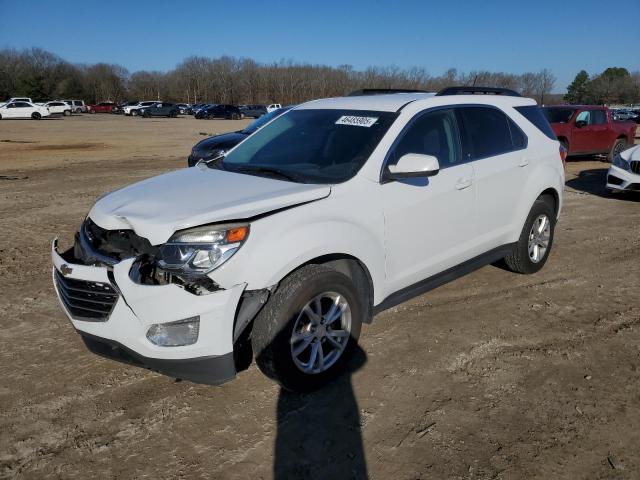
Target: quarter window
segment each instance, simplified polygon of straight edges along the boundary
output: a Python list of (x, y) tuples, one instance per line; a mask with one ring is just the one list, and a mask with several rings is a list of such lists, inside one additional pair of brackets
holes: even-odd
[(400, 141), (396, 146), (387, 164), (395, 165), (402, 156), (409, 153), (415, 153), (435, 156), (438, 160), (441, 168), (445, 168), (460, 163), (460, 144), (456, 118), (454, 110), (438, 110), (424, 114), (416, 119), (405, 132)]

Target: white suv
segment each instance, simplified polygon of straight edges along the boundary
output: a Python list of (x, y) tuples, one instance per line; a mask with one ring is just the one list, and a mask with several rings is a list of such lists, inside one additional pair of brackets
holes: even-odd
[(502, 260), (513, 272), (534, 273), (547, 261), (563, 196), (564, 172), (560, 146), (534, 101), (502, 89), (454, 88), (438, 93), (397, 93), (353, 96), (314, 101), (292, 108), (221, 157), (131, 185), (98, 199), (83, 223), (73, 247), (59, 254), (55, 239), (52, 248), (54, 284), (63, 308), (89, 348), (94, 352), (192, 381), (215, 384), (229, 380), (255, 356), (259, 369), (286, 388), (303, 391), (319, 387), (336, 374), (356, 344), (363, 323), (371, 322), (374, 314), (489, 263)]

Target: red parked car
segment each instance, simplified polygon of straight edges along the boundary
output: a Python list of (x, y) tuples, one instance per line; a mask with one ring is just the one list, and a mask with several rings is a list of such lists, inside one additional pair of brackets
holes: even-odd
[(112, 111), (116, 105), (114, 102), (102, 102), (97, 104), (92, 105), (88, 105), (89, 113), (112, 113)]
[(568, 155), (582, 155), (607, 154), (610, 161), (619, 153), (634, 144), (637, 124), (630, 122), (614, 121), (612, 113), (607, 107), (587, 105), (561, 105), (545, 107), (542, 109), (559, 141), (567, 149)]

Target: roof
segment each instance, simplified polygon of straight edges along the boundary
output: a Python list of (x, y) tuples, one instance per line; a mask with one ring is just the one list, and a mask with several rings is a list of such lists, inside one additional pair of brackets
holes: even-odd
[(390, 94), (374, 95), (340, 97), (316, 100), (308, 102), (297, 107), (297, 109), (334, 109), (357, 110), (366, 110), (396, 112), (403, 106), (416, 100), (426, 99), (435, 96), (435, 93), (394, 93)]
[(536, 105), (535, 101), (529, 98), (498, 95), (486, 95), (470, 94), (437, 96), (433, 93), (394, 93), (392, 94), (340, 97), (315, 100), (300, 105), (294, 109), (329, 109), (364, 110), (396, 112), (406, 105), (416, 102), (420, 102), (420, 107), (427, 108), (431, 106), (460, 105), (465, 104), (485, 104), (505, 107), (527, 105)]
[(600, 105), (581, 105), (567, 104), (564, 104), (560, 105), (545, 105), (544, 108), (558, 108), (585, 109), (600, 109), (602, 110), (607, 108), (607, 107)]

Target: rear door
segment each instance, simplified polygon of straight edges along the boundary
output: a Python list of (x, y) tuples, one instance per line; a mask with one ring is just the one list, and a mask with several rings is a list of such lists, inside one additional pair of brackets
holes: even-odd
[(429, 154), (437, 157), (440, 164), (440, 171), (434, 176), (427, 178), (416, 178), (384, 183), (380, 186), (384, 202), (386, 255), (386, 266), (390, 291), (396, 291), (439, 273), (468, 259), (474, 246), (476, 222), (474, 171), (472, 164), (463, 159), (457, 117), (453, 109), (438, 109), (424, 112), (416, 116), (401, 135), (390, 152), (387, 161), (387, 167), (396, 163), (402, 155), (409, 153)]
[(480, 105), (459, 108), (459, 113), (464, 132), (465, 155), (473, 162), (476, 184), (478, 228), (475, 254), (478, 255), (507, 243), (516, 222), (516, 208), (521, 191), (534, 160), (526, 148), (528, 140), (525, 134), (503, 111), (495, 107)]

